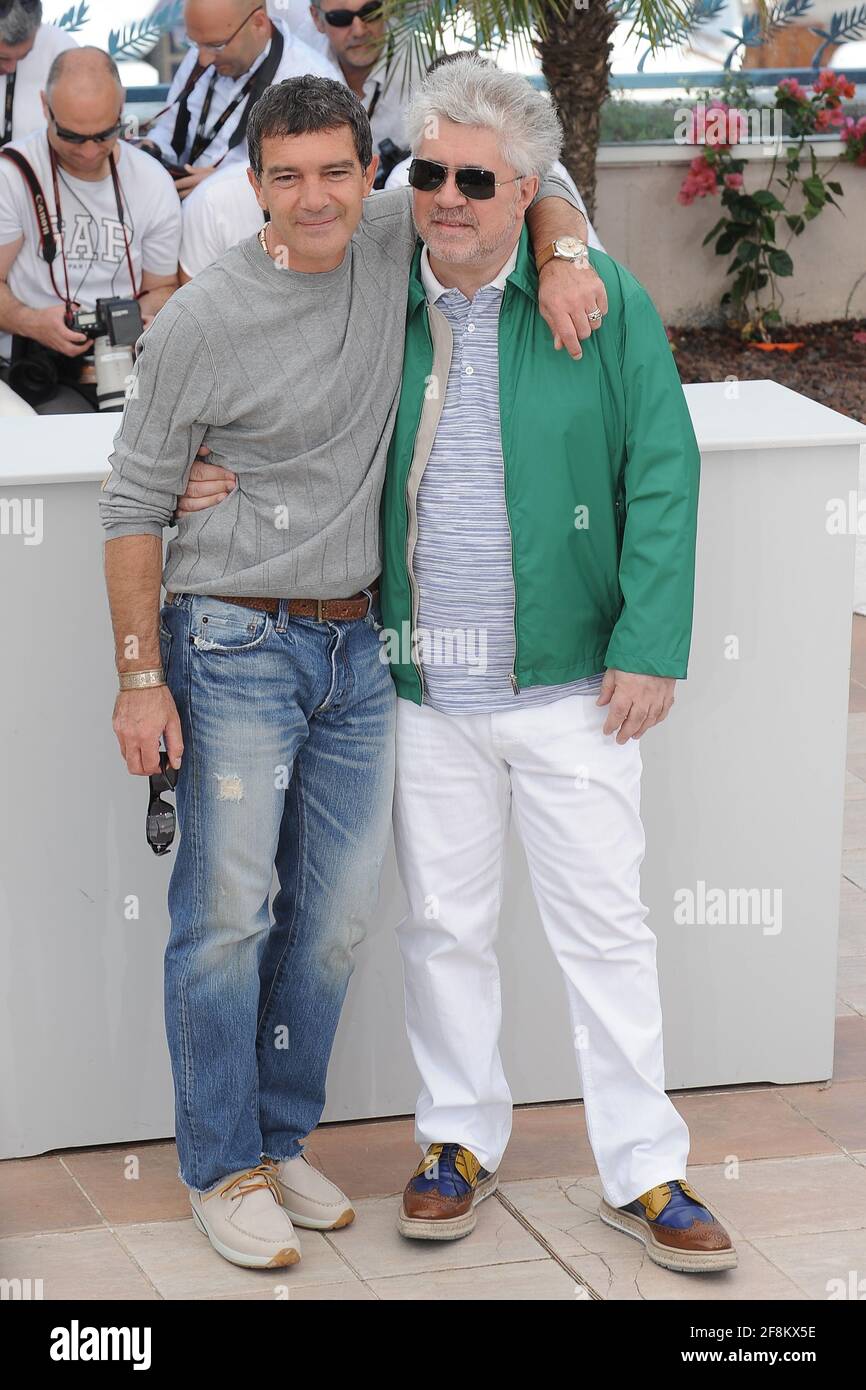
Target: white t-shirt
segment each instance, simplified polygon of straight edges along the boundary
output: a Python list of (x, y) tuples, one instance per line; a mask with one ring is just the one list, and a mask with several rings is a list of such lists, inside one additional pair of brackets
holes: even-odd
[[(190, 121), (185, 150), (180, 158), (176, 155), (171, 144), (178, 113), (177, 99), (197, 61), (198, 50), (192, 47), (179, 66), (169, 90), (167, 103), (174, 103), (145, 135), (159, 146), (167, 158), (176, 163), (190, 163), (189, 156), (213, 73), (204, 73), (197, 82), (188, 100)], [(340, 71), (322, 54), (296, 38), (282, 22), (274, 20), (274, 25), (282, 32), (284, 43), (282, 59), (273, 79), (272, 86), (290, 77), (311, 73), (341, 81)], [(229, 151), (229, 141), (249, 103), (246, 97), (235, 110), (214, 139), (194, 162), (197, 167), (211, 166), (221, 159), (220, 169), (236, 162), (248, 163), (247, 141), (241, 141)], [(270, 51), (269, 42), (250, 69), (239, 78), (217, 76), (206, 125), (206, 134), (211, 131), (221, 114), (242, 90), (251, 76), (265, 60)]]
[[(46, 122), (40, 98), (40, 92), (44, 89), (48, 72), (56, 56), (61, 52), (78, 46), (74, 37), (51, 23), (42, 23), (37, 31), (32, 49), (17, 65), (14, 90), (12, 141), (20, 141), (36, 130), (44, 129)], [(0, 77), (0, 138), (5, 110), (7, 75)]]
[[(80, 180), (59, 167), (58, 172), (70, 297), (91, 310), (99, 298), (130, 297), (133, 292), (111, 175), (99, 181)], [(173, 180), (153, 157), (121, 141), (116, 147), (124, 217), (138, 292), (143, 270), (161, 276), (176, 274), (181, 236), (181, 210)], [(25, 241), (9, 272), (6, 283), (18, 300), (32, 308), (45, 308), (61, 302), (53, 290), (49, 269), (41, 255), (39, 232), (30, 192), (19, 170), (4, 158), (0, 158), (0, 245), (7, 245), (24, 235)], [(36, 132), (26, 139), (12, 143), (29, 161), (41, 184), (56, 235), (56, 212), (46, 133)], [(65, 295), (63, 263), (59, 248), (52, 267), (58, 290)], [(11, 334), (0, 334), (0, 356), (8, 357), (11, 347)]]
[[(560, 161), (556, 161), (552, 164), (550, 172), (556, 174), (567, 183), (580, 208), (586, 220), (588, 233), (587, 239), (588, 245), (601, 251), (605, 250), (588, 216), (584, 202), (565, 166)], [(385, 191), (408, 185), (408, 173), (411, 157), (395, 166), (385, 183)]]
[(194, 276), (240, 241), (256, 233), (265, 220), (247, 176), (247, 165), (235, 163), (204, 180), (183, 202), (183, 219), (180, 266), (188, 276)]

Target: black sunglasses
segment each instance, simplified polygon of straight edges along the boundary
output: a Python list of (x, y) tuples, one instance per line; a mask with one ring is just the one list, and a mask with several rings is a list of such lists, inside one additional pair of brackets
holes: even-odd
[[(498, 186), (517, 181), (525, 176), (519, 176), (506, 180), (496, 180), (495, 171), (469, 166), (455, 168), (455, 180), (458, 190), (467, 198), (481, 200), (494, 198)], [(417, 158), (412, 160), (408, 172), (408, 183), (419, 191), (430, 192), (435, 191), (445, 183), (450, 167), (437, 162)]]
[(175, 789), (179, 770), (170, 766), (167, 751), (160, 750), (160, 772), (149, 776), (149, 800), (146, 825), (147, 840), (156, 855), (163, 855), (168, 852), (175, 836), (176, 822), (175, 808), (168, 802), (162, 800), (161, 794)]
[(356, 11), (343, 9), (325, 10), (320, 7), (320, 12), (327, 23), (334, 27), (349, 27), (357, 17), (365, 22), (373, 22), (381, 17), (383, 9), (381, 0), (370, 0), (370, 3), (365, 4)]
[(60, 126), (50, 106), (48, 106), (49, 115), (54, 124), (56, 133), (59, 138), (69, 143), (76, 144), (84, 144), (91, 140), (100, 143), (106, 142), (114, 138), (123, 130), (124, 124), (122, 115), (113, 126), (101, 132), (90, 134), (85, 134), (68, 130)]

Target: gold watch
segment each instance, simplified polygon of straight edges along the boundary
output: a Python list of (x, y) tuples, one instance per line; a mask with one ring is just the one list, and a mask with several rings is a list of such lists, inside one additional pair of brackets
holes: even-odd
[(581, 268), (589, 267), (588, 250), (587, 244), (579, 238), (568, 236), (564, 236), (556, 239), (539, 254), (536, 259), (536, 265), (539, 272), (553, 257), (571, 262)]

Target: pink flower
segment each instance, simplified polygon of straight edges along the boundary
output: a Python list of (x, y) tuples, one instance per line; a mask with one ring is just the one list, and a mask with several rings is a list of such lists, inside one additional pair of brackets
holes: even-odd
[(808, 99), (805, 91), (796, 79), (791, 77), (783, 79), (779, 82), (778, 88), (795, 101), (806, 102)]
[(739, 140), (741, 130), (749, 128), (747, 119), (743, 113), (720, 100), (713, 100), (708, 103), (699, 102), (697, 106), (691, 110), (686, 135), (687, 143), (696, 144), (705, 144), (717, 149), (725, 149)]
[(739, 173), (732, 173), (724, 175), (724, 182), (727, 187), (733, 189), (739, 189), (743, 187), (743, 176)]
[(829, 99), (835, 99), (832, 104), (837, 104), (842, 97), (852, 98), (855, 94), (855, 87), (843, 74), (835, 72), (829, 69), (823, 69), (813, 85), (813, 91), (818, 94), (826, 93)]

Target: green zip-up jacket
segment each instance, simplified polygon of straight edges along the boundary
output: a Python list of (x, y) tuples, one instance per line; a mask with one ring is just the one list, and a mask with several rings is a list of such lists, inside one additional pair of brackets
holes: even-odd
[[(512, 688), (565, 683), (607, 668), (685, 679), (691, 638), (700, 454), (680, 380), (662, 321), (647, 291), (627, 269), (603, 252), (590, 248), (589, 259), (605, 285), (609, 310), (600, 329), (582, 343), (583, 357), (577, 361), (555, 346), (537, 303), (538, 275), (524, 225), (515, 268), (506, 281), (498, 324), (500, 428), (515, 591), (515, 655)], [(417, 531), (416, 497), (444, 402), (452, 350), (451, 328), (443, 314), (427, 301), (420, 274), (420, 241), (410, 274), (401, 398), (388, 458), (381, 513), (383, 571), (380, 583), (384, 634), (398, 695), (422, 703), (423, 680), (416, 642), (419, 591), (411, 568)]]

